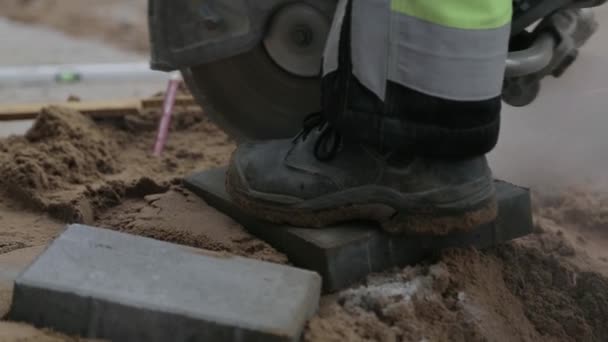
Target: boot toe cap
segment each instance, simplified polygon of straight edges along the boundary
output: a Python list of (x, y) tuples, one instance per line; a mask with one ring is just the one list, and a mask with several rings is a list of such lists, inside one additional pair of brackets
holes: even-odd
[(288, 193), (285, 188), (288, 183), (284, 176), (285, 176), (283, 161), (288, 149), (289, 145), (287, 141), (278, 140), (258, 143), (245, 143), (239, 146), (235, 152), (230, 163), (231, 177), (238, 177), (238, 182), (234, 182), (240, 187), (240, 191), (251, 195), (258, 194), (277, 194)]
[(294, 204), (335, 190), (335, 184), (309, 170), (300, 169), (292, 167), (286, 163), (286, 157), (293, 145), (291, 140), (274, 140), (260, 143), (247, 143), (240, 145), (233, 155), (230, 165), (229, 177), (233, 177), (233, 190), (237, 190), (242, 194), (266, 201)]

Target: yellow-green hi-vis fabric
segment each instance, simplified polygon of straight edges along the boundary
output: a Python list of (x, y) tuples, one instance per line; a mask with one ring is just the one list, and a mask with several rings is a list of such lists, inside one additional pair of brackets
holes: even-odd
[(501, 27), (509, 23), (512, 17), (512, 0), (508, 1), (498, 0), (391, 0), (391, 7), (392, 11), (415, 17), (433, 23), (449, 27), (464, 29), (493, 29)]
[(433, 96), (452, 100), (469, 101), (483, 100), (495, 97), (501, 93), (510, 32), (510, 23), (512, 15), (512, 0), (340, 0), (337, 9), (325, 50), (323, 70), (324, 75), (338, 69), (338, 49), (341, 29), (348, 1), (352, 1), (351, 25), (351, 56), (354, 76), (367, 88), (376, 94), (379, 98), (384, 99), (387, 81), (391, 81)]

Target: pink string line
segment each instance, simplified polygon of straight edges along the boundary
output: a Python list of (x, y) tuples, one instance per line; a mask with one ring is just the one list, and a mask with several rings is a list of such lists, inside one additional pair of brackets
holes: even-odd
[(163, 106), (163, 113), (159, 125), (156, 139), (153, 151), (153, 156), (160, 157), (163, 151), (165, 145), (167, 141), (170, 127), (171, 117), (173, 113), (176, 96), (179, 85), (181, 81), (178, 77), (171, 77), (168, 83), (167, 92), (166, 90)]

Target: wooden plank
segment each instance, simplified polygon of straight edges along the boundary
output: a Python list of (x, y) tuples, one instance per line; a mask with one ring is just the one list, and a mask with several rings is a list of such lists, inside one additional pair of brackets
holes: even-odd
[[(139, 100), (134, 99), (128, 100), (95, 101), (77, 102), (50, 103), (38, 104), (8, 105), (0, 106), (0, 121), (27, 120), (35, 119), (42, 108), (50, 106), (61, 106), (77, 110), (94, 118), (116, 118), (128, 115), (135, 115), (141, 112), (142, 110), (161, 109), (163, 104), (163, 98), (158, 97)], [(186, 107), (190, 110), (200, 110), (194, 100), (191, 96), (181, 96), (176, 99), (176, 108), (181, 108)]]
[[(160, 108), (163, 106), (164, 98), (162, 97), (154, 97), (150, 98), (144, 99), (140, 102), (143, 109), (156, 108)], [(199, 105), (197, 103), (192, 96), (186, 95), (177, 96), (175, 102), (175, 107), (194, 107)]]

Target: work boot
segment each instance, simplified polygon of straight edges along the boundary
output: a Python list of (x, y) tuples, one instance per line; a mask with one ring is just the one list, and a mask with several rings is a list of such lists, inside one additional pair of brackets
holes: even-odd
[(318, 115), (312, 115), (299, 135), (292, 139), (242, 144), (233, 154), (227, 176), (226, 187), (229, 194), (242, 209), (258, 218), (281, 224), (288, 224), (303, 227), (322, 227), (345, 221), (362, 220), (378, 222), (382, 228), (390, 233), (444, 235), (458, 231), (467, 231), (495, 219), (497, 211), (492, 175), (484, 156), (462, 159), (447, 160), (419, 157), (393, 152), (383, 152), (360, 143), (346, 140)]

